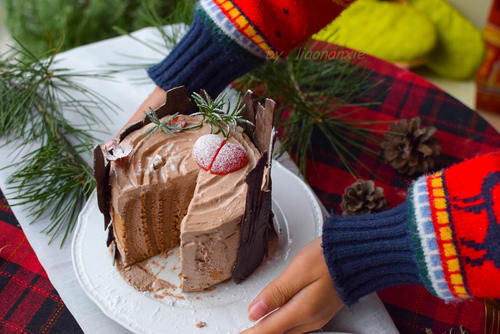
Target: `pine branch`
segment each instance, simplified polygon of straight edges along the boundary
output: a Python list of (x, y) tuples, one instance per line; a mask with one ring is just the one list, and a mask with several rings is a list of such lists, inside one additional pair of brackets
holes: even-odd
[[(280, 154), (286, 151), (295, 153), (300, 170), (305, 174), (307, 158), (312, 153), (311, 144), (313, 133), (319, 131), (325, 138), (344, 166), (355, 178), (358, 175), (352, 164), (356, 163), (364, 168), (358, 157), (350, 151), (347, 147), (355, 147), (370, 154), (378, 155), (379, 151), (370, 147), (371, 142), (375, 148), (380, 138), (373, 134), (378, 130), (371, 130), (369, 126), (378, 122), (363, 121), (365, 122), (348, 121), (349, 117), (356, 112), (352, 107), (375, 105), (365, 97), (379, 84), (370, 79), (365, 71), (347, 61), (337, 59), (320, 62), (305, 59), (294, 51), (282, 62), (269, 62), (260, 68), (244, 76), (237, 81), (237, 86), (243, 90), (251, 89), (257, 92), (258, 98), (271, 97), (279, 102), (277, 120), (277, 127), (282, 130)], [(287, 110), (287, 117), (283, 121), (282, 114)], [(350, 107), (347, 112), (341, 109), (346, 107)], [(364, 142), (359, 142), (360, 137)], [(354, 139), (352, 135), (359, 137)]]
[[(82, 157), (89, 155), (96, 140), (89, 132), (101, 121), (92, 113), (98, 109), (112, 109), (114, 104), (98, 93), (76, 82), (77, 79), (84, 77), (109, 78), (107, 74), (81, 73), (56, 67), (55, 50), (45, 59), (38, 58), (28, 49), (18, 42), (18, 47), (13, 47), (0, 60), (0, 97), (4, 103), (0, 104), (0, 136), (9, 142), (18, 144), (18, 161), (6, 167), (15, 170), (8, 180), (8, 191), (7, 196), (12, 205), (25, 205), (35, 222), (49, 212), (50, 224), (42, 230), (51, 237), (49, 243), (57, 236), (62, 234), (61, 247), (75, 226), (77, 215), (95, 187), (92, 169)], [(80, 116), (84, 124), (77, 128), (64, 116), (69, 113)]]

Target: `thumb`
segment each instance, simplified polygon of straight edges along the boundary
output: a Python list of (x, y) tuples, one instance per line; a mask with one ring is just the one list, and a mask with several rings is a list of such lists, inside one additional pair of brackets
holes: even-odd
[(248, 309), (248, 315), (250, 320), (255, 321), (285, 304), (296, 294), (306, 286), (309, 284), (305, 282), (304, 273), (300, 273), (297, 267), (292, 264), (281, 275), (265, 287), (257, 297), (253, 300)]

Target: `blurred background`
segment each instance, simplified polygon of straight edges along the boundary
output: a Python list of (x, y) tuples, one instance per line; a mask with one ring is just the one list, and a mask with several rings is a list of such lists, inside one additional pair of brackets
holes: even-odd
[[(423, 76), (471, 108), (476, 109), (476, 86), (475, 73), (484, 59), (485, 51), (483, 33), (494, 0), (396, 0), (392, 1), (370, 0), (357, 0), (355, 8), (350, 8), (328, 27), (314, 37), (363, 51), (410, 69)], [(118, 35), (126, 31), (132, 31), (159, 23), (164, 24), (179, 22), (191, 23), (192, 7), (195, 1), (153, 0), (0, 0), (0, 51), (5, 51), (12, 35), (38, 54), (57, 46), (63, 41), (61, 51), (67, 49)], [(500, 117), (492, 113), (482, 113), (497, 129), (500, 129)], [(375, 39), (368, 34), (374, 31), (378, 34)]]

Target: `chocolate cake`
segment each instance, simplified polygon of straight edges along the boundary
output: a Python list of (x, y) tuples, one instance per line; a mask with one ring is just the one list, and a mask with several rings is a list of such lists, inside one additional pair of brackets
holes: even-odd
[[(167, 91), (166, 103), (155, 111), (158, 118), (163, 120), (176, 112), (175, 122), (191, 129), (170, 134), (160, 130), (152, 132), (155, 126), (148, 118), (128, 126), (120, 136), (119, 145), (109, 152), (104, 152), (99, 145), (94, 151), (94, 173), (96, 179), (99, 209), (104, 215), (104, 226), (108, 233), (108, 246), (113, 249), (115, 258), (125, 267), (180, 246), (182, 290), (187, 292), (204, 290), (231, 278), (238, 283), (248, 277), (260, 264), (267, 253), (269, 241), (274, 232), (272, 221), (270, 168), (274, 136), (273, 122), (275, 102), (268, 99), (262, 104), (255, 102), (250, 91), (243, 97), (244, 109), (241, 114), (256, 126), (237, 127), (226, 140), (215, 134), (211, 134), (211, 126), (202, 122), (203, 115), (190, 116), (195, 109), (183, 86)], [(231, 168), (229, 173), (223, 167)]]

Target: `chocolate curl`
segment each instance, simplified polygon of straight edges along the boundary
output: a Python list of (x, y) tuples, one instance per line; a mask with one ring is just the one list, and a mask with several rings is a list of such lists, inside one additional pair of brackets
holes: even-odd
[(106, 230), (111, 220), (109, 206), (109, 197), (110, 193), (109, 184), (109, 173), (110, 165), (106, 163), (101, 147), (98, 144), (93, 151), (94, 169), (94, 177), (96, 181), (96, 185), (98, 205), (99, 209), (104, 216), (104, 229)]
[[(187, 115), (192, 114), (193, 106), (187, 92), (186, 88), (184, 86), (180, 86), (168, 90), (166, 93), (166, 102), (161, 106), (154, 111), (160, 119), (168, 115), (178, 112), (178, 113)], [(150, 123), (149, 117), (147, 118), (144, 125)]]

